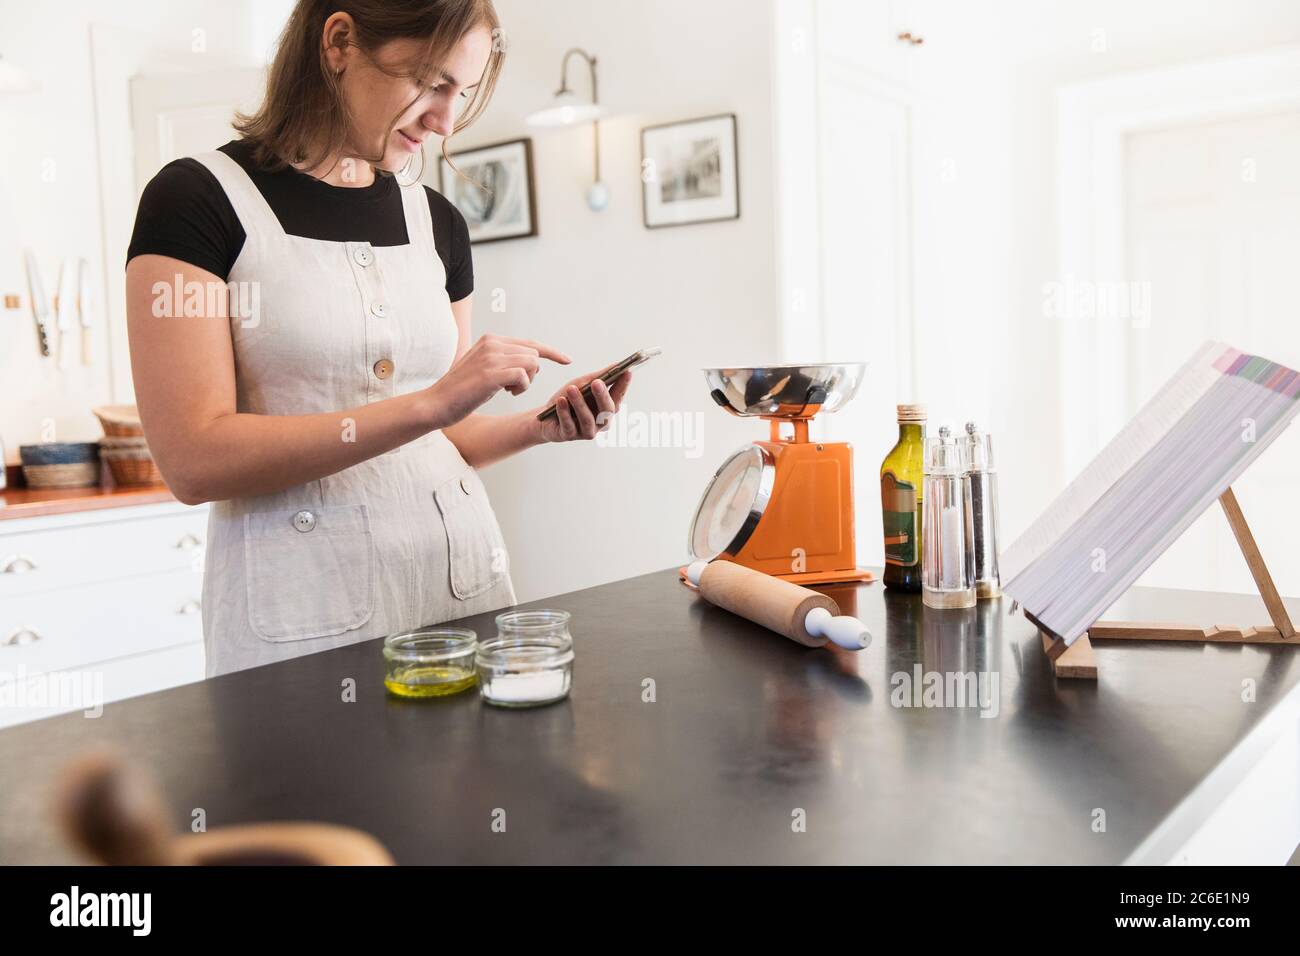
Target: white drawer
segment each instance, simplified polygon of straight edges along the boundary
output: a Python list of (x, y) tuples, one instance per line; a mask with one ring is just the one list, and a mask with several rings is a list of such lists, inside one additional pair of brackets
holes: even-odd
[(107, 520), (6, 534), (0, 526), (0, 600), (7, 604), (8, 598), (92, 582), (179, 569), (201, 571), (208, 509), (198, 508), (191, 511), (119, 520)]
[(21, 689), (14, 684), (0, 685), (0, 728), (74, 711), (82, 711), (89, 717), (96, 716), (101, 705), (202, 680), (205, 673), (204, 649), (202, 643), (191, 643), (107, 662), (90, 671), (53, 672), (24, 679)]
[(0, 602), (0, 682), (42, 672), (87, 667), (104, 661), (202, 639), (200, 604), (202, 575), (186, 569), (161, 574), (85, 585), (51, 593), (36, 593)]

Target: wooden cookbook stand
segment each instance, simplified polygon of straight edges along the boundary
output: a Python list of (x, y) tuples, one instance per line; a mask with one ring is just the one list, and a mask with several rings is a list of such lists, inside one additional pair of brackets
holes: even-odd
[(1044, 650), (1051, 661), (1055, 675), (1062, 678), (1097, 679), (1097, 668), (1091, 640), (1120, 640), (1210, 642), (1245, 644), (1280, 644), (1300, 646), (1300, 641), (1233, 492), (1230, 487), (1218, 498), (1272, 621), (1272, 626), (1244, 627), (1225, 625), (1201, 626), (1142, 622), (1097, 622), (1071, 645), (1066, 646), (1063, 640), (1041, 633)]

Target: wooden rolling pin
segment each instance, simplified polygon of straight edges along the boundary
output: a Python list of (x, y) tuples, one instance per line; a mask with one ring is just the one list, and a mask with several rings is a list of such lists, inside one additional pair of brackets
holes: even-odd
[(110, 751), (94, 751), (77, 758), (63, 771), (54, 803), (57, 818), (72, 845), (97, 862), (111, 865), (391, 865), (393, 861), (387, 850), (366, 832), (334, 825), (303, 822), (249, 824), (219, 827), (208, 833), (174, 834), (168, 824), (166, 803), (152, 779)]
[(712, 562), (696, 561), (687, 568), (687, 577), (707, 601), (810, 647), (821, 647), (829, 641), (849, 650), (861, 650), (870, 644), (871, 634), (861, 621), (853, 617), (840, 615), (838, 605), (832, 598), (815, 591), (729, 561), (716, 560)]

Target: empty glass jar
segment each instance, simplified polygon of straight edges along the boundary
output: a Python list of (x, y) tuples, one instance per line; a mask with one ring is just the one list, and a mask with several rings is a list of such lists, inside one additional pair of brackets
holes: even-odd
[(569, 694), (574, 654), (569, 628), (570, 614), (561, 610), (541, 609), (506, 612), (497, 616), (498, 635), (480, 643), (477, 651), (476, 664), (481, 697), (485, 702), (499, 706), (517, 708), (537, 706), (561, 700)]

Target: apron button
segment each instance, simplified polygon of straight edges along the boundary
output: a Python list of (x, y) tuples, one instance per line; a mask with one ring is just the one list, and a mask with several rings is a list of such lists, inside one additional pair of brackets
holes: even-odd
[(392, 362), (387, 359), (381, 359), (374, 364), (373, 369), (375, 376), (382, 380), (386, 380), (391, 377), (394, 367)]
[(370, 310), (373, 315), (379, 318), (386, 318), (388, 311), (386, 306), (383, 302), (379, 302), (372, 305)]
[(374, 255), (369, 249), (362, 247), (354, 250), (353, 255), (354, 261), (361, 266), (364, 267), (371, 265), (374, 260)]
[(294, 515), (292, 521), (293, 525), (297, 531), (304, 533), (309, 532), (314, 529), (316, 523), (316, 519), (312, 512), (303, 509)]

